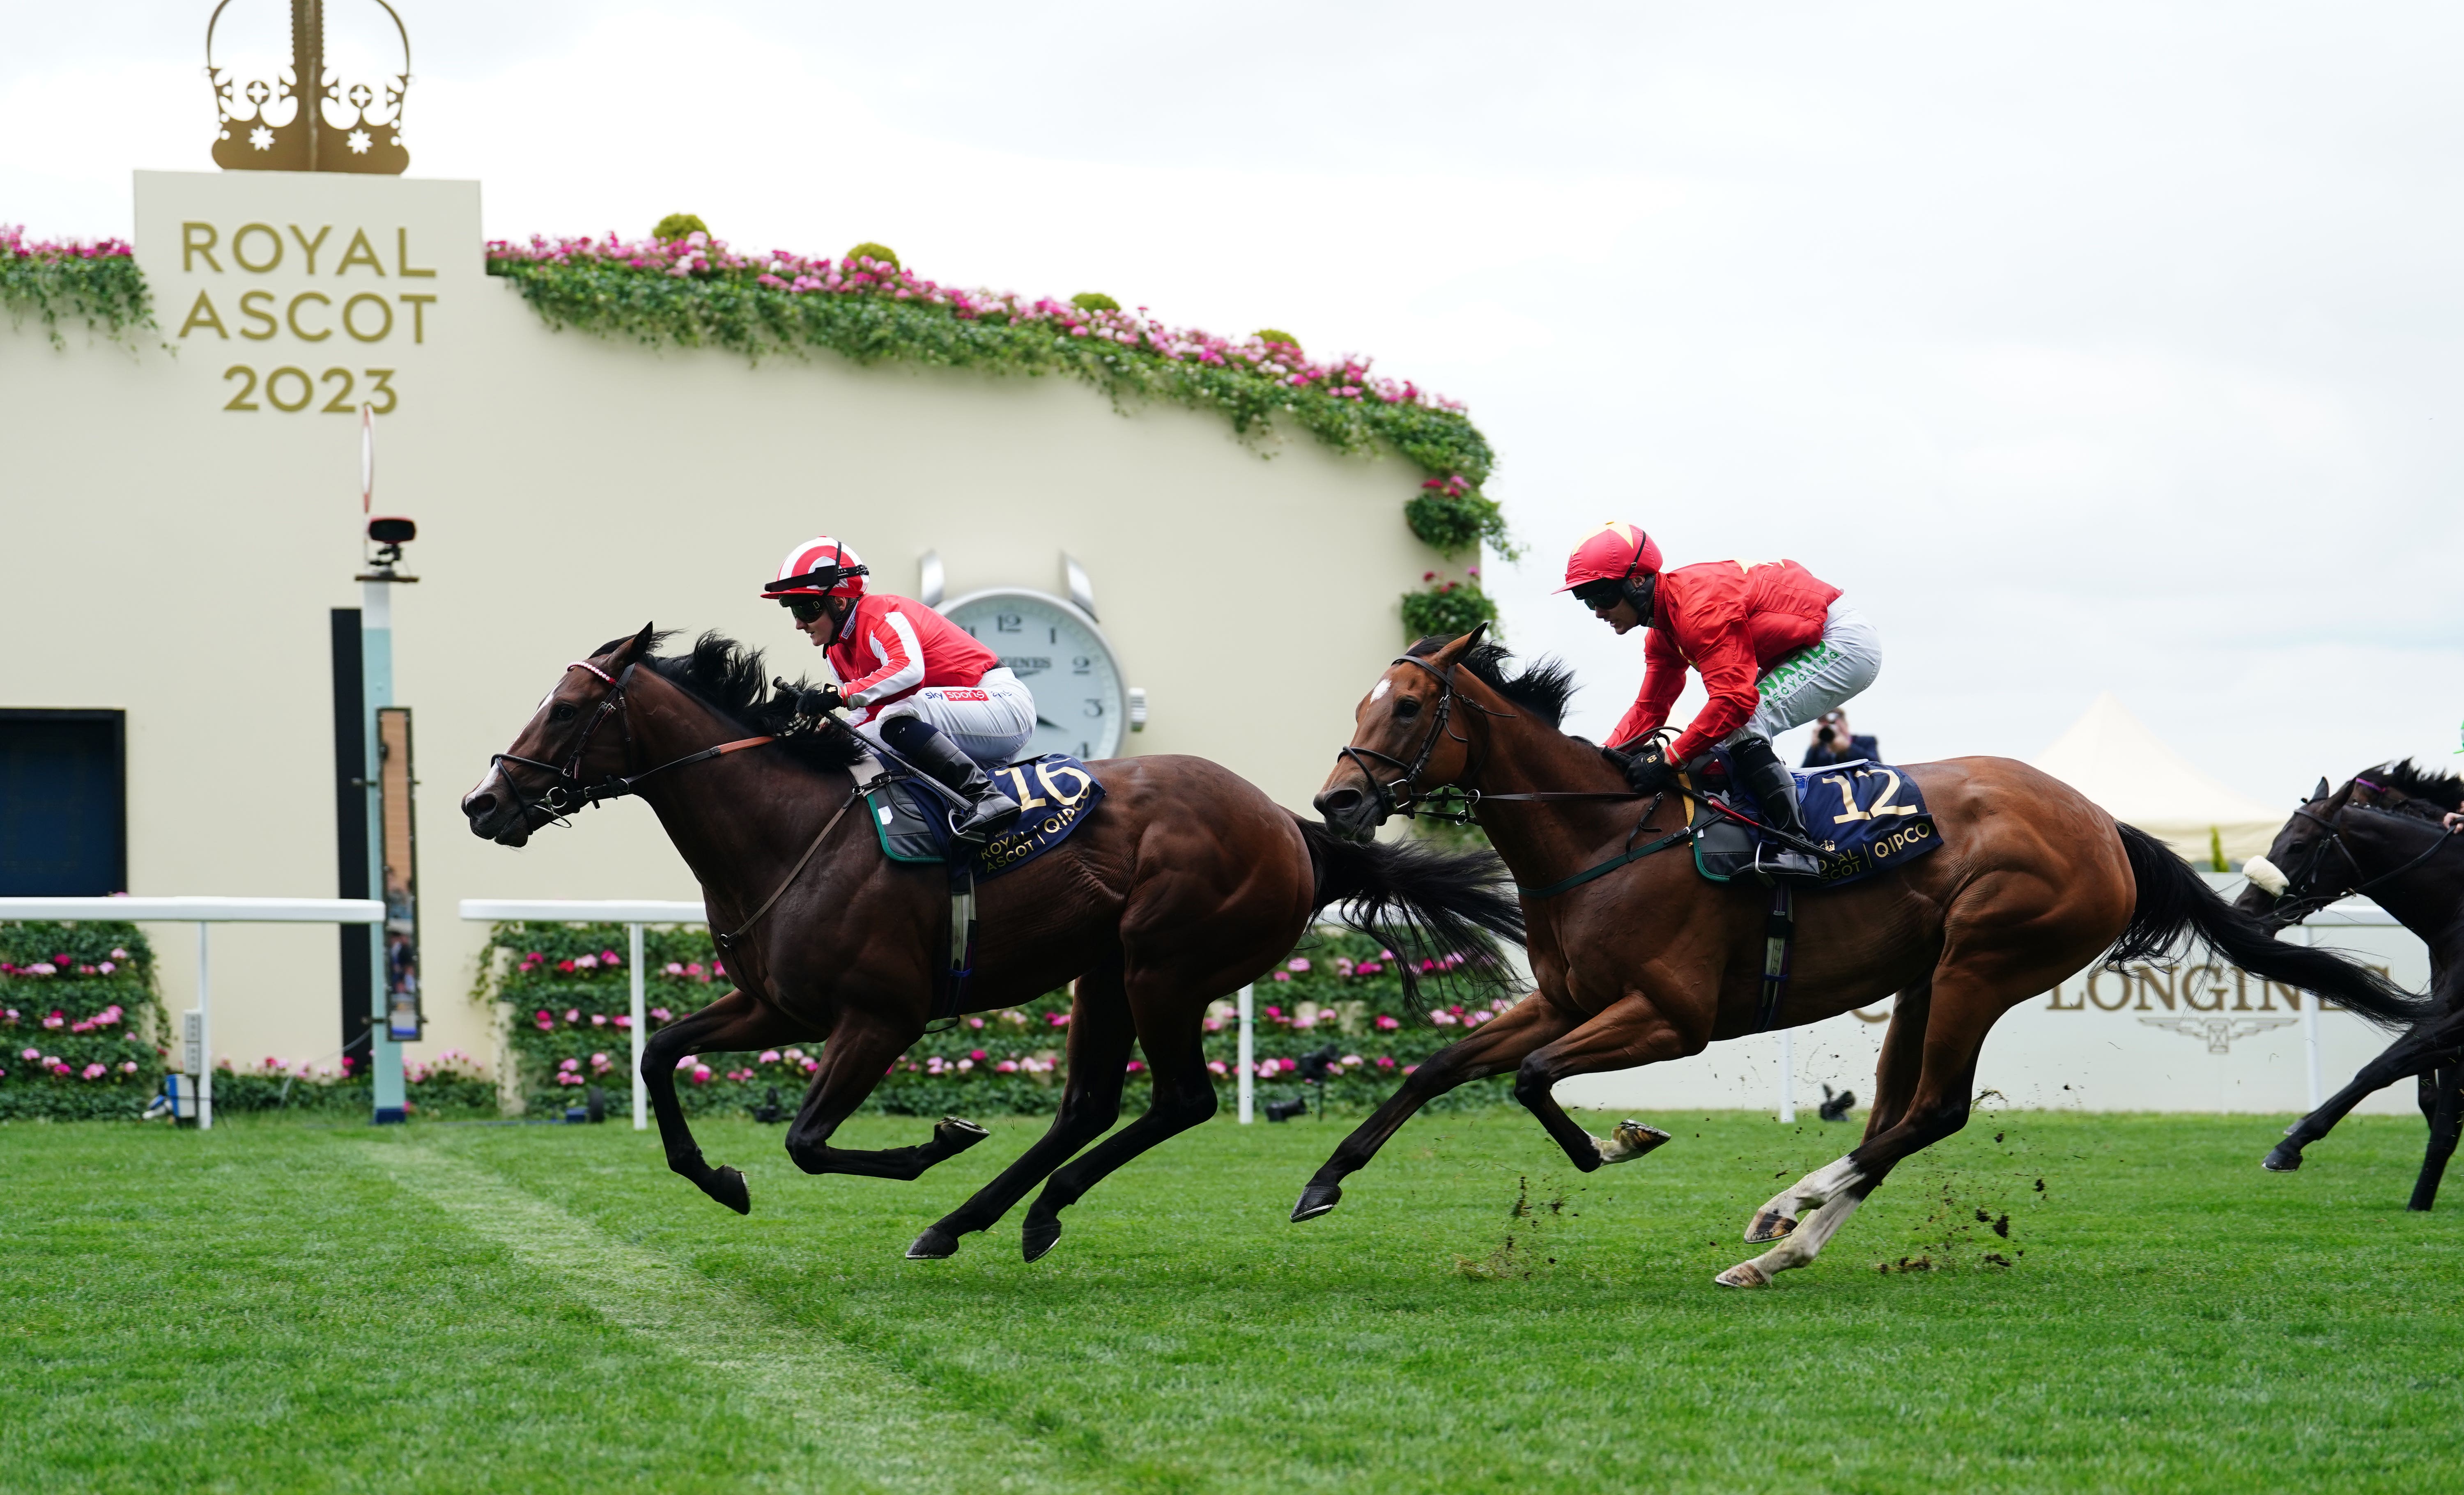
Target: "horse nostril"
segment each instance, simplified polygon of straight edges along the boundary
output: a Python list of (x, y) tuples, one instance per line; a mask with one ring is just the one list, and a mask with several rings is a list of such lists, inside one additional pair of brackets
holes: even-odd
[(1323, 816), (1349, 814), (1359, 806), (1363, 798), (1358, 790), (1347, 787), (1327, 791), (1316, 798), (1315, 806)]
[(462, 803), (462, 808), (467, 818), (475, 819), (492, 813), (495, 807), (495, 801), (492, 793), (481, 791), (469, 795)]

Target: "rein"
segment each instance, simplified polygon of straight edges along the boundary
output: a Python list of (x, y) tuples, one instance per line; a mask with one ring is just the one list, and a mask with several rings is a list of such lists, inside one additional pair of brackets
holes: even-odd
[[(1540, 791), (1488, 795), (1473, 789), (1457, 789), (1462, 798), (1460, 809), (1439, 809), (1427, 803), (1430, 794), (1419, 782), (1442, 737), (1449, 737), (1464, 745), (1468, 754), (1473, 745), (1467, 736), (1447, 731), (1453, 707), (1460, 694), (1453, 678), (1454, 665), (1442, 671), (1417, 656), (1406, 654), (1389, 662), (1393, 665), (1410, 665), (1428, 671), (1441, 688), (1429, 733), (1410, 762), (1375, 749), (1350, 745), (1338, 750), (1338, 757), (1352, 760), (1369, 785), (1382, 816), (1400, 815), (1407, 819), (1428, 818), (1457, 824), (1472, 824), (1477, 806), (1483, 802), (1593, 801), (1635, 801), (1645, 797), (1635, 791)], [(1400, 777), (1381, 782), (1368, 761), (1372, 758), (1401, 770)], [(1463, 696), (1468, 708), (1492, 715), (1504, 715)], [(1479, 763), (1467, 762), (1464, 777), (1476, 775)]]
[(601, 679), (608, 688), (596, 713), (579, 735), (561, 765), (509, 753), (492, 755), (492, 765), (514, 763), (553, 774), (555, 780), (538, 801), (527, 800), (520, 785), (510, 773), (502, 775), (522, 812), (543, 805), (559, 823), (571, 813), (637, 793), (640, 782), (670, 770), (777, 741), (775, 735), (737, 739), (680, 757), (631, 776), (611, 775), (596, 783), (584, 783), (580, 777), (580, 764), (596, 731), (613, 715), (625, 735), (627, 760), (631, 759), (633, 743), (627, 711), (627, 688), (640, 661), (628, 665), (621, 674), (613, 676), (586, 660), (569, 663), (566, 671), (582, 670)]

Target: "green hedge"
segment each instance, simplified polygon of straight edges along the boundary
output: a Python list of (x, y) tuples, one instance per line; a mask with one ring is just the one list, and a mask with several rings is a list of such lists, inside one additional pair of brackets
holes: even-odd
[(161, 1087), (167, 1024), (155, 984), (153, 954), (146, 939), (131, 923), (13, 921), (0, 924), (0, 1119), (41, 1117), (67, 1119), (137, 1114)]

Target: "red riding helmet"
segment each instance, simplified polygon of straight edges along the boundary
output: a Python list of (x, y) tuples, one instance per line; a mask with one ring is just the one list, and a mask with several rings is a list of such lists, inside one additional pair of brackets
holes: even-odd
[(766, 600), (799, 595), (825, 596), (853, 599), (864, 595), (869, 570), (851, 549), (825, 534), (792, 547), (781, 563), (776, 577), (760, 595)]
[(1609, 521), (1576, 547), (1569, 558), (1562, 593), (1591, 582), (1634, 580), (1638, 575), (1655, 575), (1662, 568), (1662, 556), (1657, 544), (1639, 528), (1618, 521)]

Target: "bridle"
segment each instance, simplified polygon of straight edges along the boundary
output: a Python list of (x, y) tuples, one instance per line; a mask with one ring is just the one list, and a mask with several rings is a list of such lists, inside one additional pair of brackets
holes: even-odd
[[(594, 735), (612, 715), (625, 735), (624, 760), (629, 764), (633, 756), (633, 740), (629, 726), (627, 688), (640, 665), (638, 659), (615, 676), (590, 661), (572, 661), (565, 671), (583, 670), (608, 687), (596, 712), (581, 731), (561, 765), (507, 752), (492, 755), (491, 761), (507, 784), (525, 822), (534, 808), (545, 808), (553, 824), (569, 824), (565, 817), (580, 810), (637, 793), (641, 782), (668, 770), (774, 742), (775, 735), (737, 739), (689, 754), (630, 776), (613, 775), (588, 784), (580, 778), (581, 765)], [(504, 765), (510, 762), (552, 774), (554, 780), (538, 800), (531, 800)]]
[[(2285, 874), (2285, 889), (2268, 912), (2287, 925), (2297, 924), (2344, 897), (2362, 895), (2423, 866), (2441, 851), (2454, 834), (2433, 824), (2437, 834), (2423, 851), (2390, 870), (2374, 877), (2366, 876), (2359, 859), (2345, 842), (2343, 828), (2338, 823), (2343, 815), (2359, 809), (2421, 824), (2420, 817), (2369, 805), (2355, 805), (2348, 803), (2330, 817), (2312, 811), (2306, 804), (2294, 811), (2296, 816), (2315, 823), (2324, 832), (2297, 870)], [(2318, 879), (2331, 846), (2352, 874), (2353, 882), (2339, 891), (2318, 891)], [(2353, 782), (2376, 792), (2382, 787), (2359, 778)]]
[[(1460, 662), (1442, 670), (1415, 655), (1397, 656), (1389, 665), (1412, 665), (1427, 671), (1440, 685), (1438, 701), (1427, 735), (1410, 761), (1375, 749), (1350, 744), (1338, 750), (1338, 757), (1352, 761), (1368, 783), (1381, 819), (1398, 814), (1412, 820), (1421, 816), (1457, 824), (1472, 824), (1478, 805), (1486, 802), (1629, 801), (1651, 798), (1656, 805), (1663, 796), (1646, 796), (1634, 791), (1539, 791), (1487, 795), (1476, 789), (1453, 786), (1459, 808), (1440, 808), (1429, 802), (1432, 793), (1419, 782), (1442, 737), (1464, 744), (1467, 759), (1462, 778), (1476, 778), (1483, 761), (1469, 737), (1448, 729), (1453, 707), (1459, 697), (1467, 708), (1494, 717), (1509, 715), (1461, 694), (1452, 676)], [(1402, 771), (1398, 778), (1381, 781), (1368, 760), (1373, 758)]]

